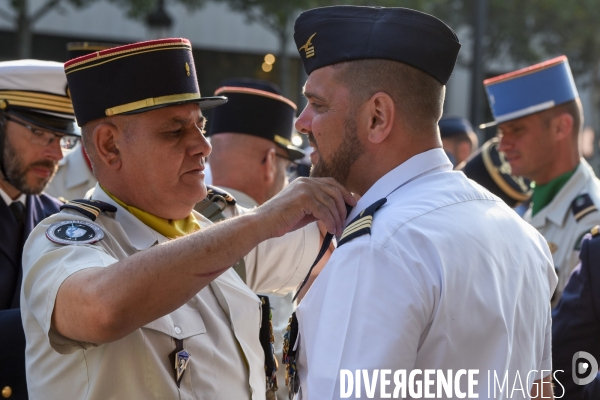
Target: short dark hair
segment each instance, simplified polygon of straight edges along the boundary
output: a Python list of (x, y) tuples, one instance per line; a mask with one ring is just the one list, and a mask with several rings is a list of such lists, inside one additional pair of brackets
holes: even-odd
[(333, 67), (338, 70), (337, 79), (348, 87), (358, 103), (366, 102), (376, 92), (385, 92), (392, 98), (398, 110), (411, 127), (417, 128), (423, 125), (436, 125), (442, 114), (444, 94), (444, 86), (434, 78), (421, 70), (397, 61), (382, 59), (364, 59), (334, 64)]
[(581, 132), (583, 128), (584, 118), (583, 112), (583, 108), (581, 102), (579, 98), (570, 101), (556, 106), (548, 110), (544, 111), (540, 114), (545, 124), (548, 125), (551, 119), (561, 114), (566, 113), (572, 116), (573, 122), (572, 134), (577, 138)]

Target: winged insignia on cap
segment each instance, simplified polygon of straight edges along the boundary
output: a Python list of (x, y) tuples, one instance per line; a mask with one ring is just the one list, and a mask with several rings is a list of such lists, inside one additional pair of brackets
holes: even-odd
[(313, 37), (318, 33), (315, 32), (314, 34), (310, 36), (306, 43), (301, 47), (297, 51), (305, 50), (306, 58), (309, 58), (314, 56), (314, 45), (312, 45), (312, 41)]

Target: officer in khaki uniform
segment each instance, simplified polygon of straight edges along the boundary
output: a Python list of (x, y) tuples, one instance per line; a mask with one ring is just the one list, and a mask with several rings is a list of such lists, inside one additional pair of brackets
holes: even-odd
[(71, 60), (64, 65), (85, 146), (99, 182), (87, 199), (72, 201), (62, 207), (62, 212), (40, 223), (27, 240), (23, 262), (22, 317), (27, 340), (26, 363), (29, 392), (32, 398), (59, 399), (156, 398), (265, 399), (264, 353), (258, 338), (261, 302), (230, 267), (243, 258), (248, 265), (261, 264), (262, 270), (248, 274), (248, 280), (263, 291), (291, 290), (303, 279), (318, 250), (318, 239), (308, 238), (297, 246), (281, 246), (285, 233), (321, 218), (330, 232), (340, 234), (346, 213), (344, 203), (355, 205), (352, 195), (332, 179), (302, 179), (264, 205), (216, 226), (191, 208), (207, 194), (203, 181), (203, 161), (211, 149), (201, 132), (205, 121), (200, 110), (225, 103), (225, 96), (200, 98), (190, 43), (185, 39), (164, 39), (119, 47)]
[(498, 149), (503, 152), (514, 174), (533, 181), (533, 193), (529, 207), (524, 216), (546, 239), (552, 254), (559, 281), (553, 300), (553, 306), (557, 303), (570, 274), (579, 261), (580, 243), (585, 233), (600, 222), (600, 214), (597, 209), (600, 199), (600, 184), (589, 164), (580, 156), (579, 137), (583, 122), (583, 113), (577, 90), (566, 57), (562, 56), (533, 66), (484, 81), (495, 119), (490, 125), (497, 124), (500, 142)]

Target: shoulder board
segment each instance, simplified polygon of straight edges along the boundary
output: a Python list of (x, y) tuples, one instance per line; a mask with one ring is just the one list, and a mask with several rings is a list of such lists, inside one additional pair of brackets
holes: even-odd
[(578, 222), (584, 217), (589, 214), (597, 211), (597, 207), (594, 204), (590, 196), (586, 193), (579, 196), (575, 198), (571, 204), (571, 209), (576, 220)]
[(212, 201), (215, 196), (219, 196), (223, 198), (227, 203), (229, 205), (233, 205), (237, 204), (235, 199), (231, 194), (224, 190), (213, 186), (207, 185), (207, 197)]
[(600, 226), (598, 224), (589, 231), (583, 233), (576, 241), (574, 250), (579, 251), (581, 250), (584, 240), (589, 240), (593, 239), (597, 241), (600, 236)]
[(72, 200), (61, 206), (59, 210), (67, 209), (71, 209), (77, 211), (85, 216), (89, 218), (93, 221), (95, 221), (100, 212), (116, 212), (118, 208), (108, 203), (96, 200), (82, 199), (78, 199), (76, 200)]
[(338, 247), (355, 238), (366, 234), (370, 234), (373, 217), (376, 211), (387, 202), (387, 198), (382, 198), (365, 209), (353, 220), (352, 220), (344, 230), (338, 242)]

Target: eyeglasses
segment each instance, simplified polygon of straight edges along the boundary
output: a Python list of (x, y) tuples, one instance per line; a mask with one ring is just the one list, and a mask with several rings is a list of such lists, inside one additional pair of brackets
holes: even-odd
[(8, 115), (4, 115), (4, 120), (9, 120), (22, 126), (28, 129), (32, 134), (29, 141), (33, 144), (44, 147), (53, 143), (57, 138), (60, 142), (61, 149), (68, 150), (74, 148), (79, 141), (78, 137), (66, 135), (61, 135), (44, 129), (36, 128)]

